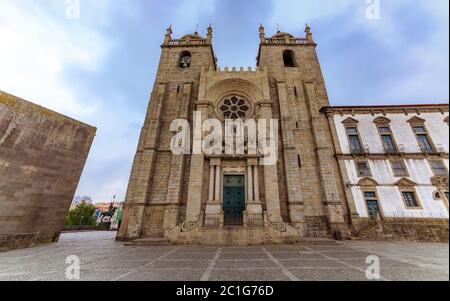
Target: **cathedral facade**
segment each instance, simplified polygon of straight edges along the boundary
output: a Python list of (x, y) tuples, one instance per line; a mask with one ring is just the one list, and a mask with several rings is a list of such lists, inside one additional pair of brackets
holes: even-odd
[[(256, 70), (240, 68), (219, 69), (212, 45), (212, 27), (208, 28), (206, 38), (196, 33), (172, 40), (172, 29), (168, 28), (162, 47), (162, 52), (156, 79), (134, 162), (127, 193), (122, 224), (118, 234), (118, 240), (134, 240), (144, 238), (168, 241), (172, 243), (227, 244), (294, 243), (313, 238), (345, 238), (356, 235), (370, 224), (384, 218), (380, 206), (376, 207), (369, 194), (367, 200), (356, 197), (358, 184), (372, 183), (371, 187), (388, 184), (369, 177), (352, 177), (352, 162), (369, 154), (370, 150), (363, 152), (365, 145), (360, 143), (360, 152), (351, 151), (343, 141), (353, 137), (345, 134), (348, 123), (358, 124), (354, 109), (334, 108), (330, 106), (325, 83), (316, 51), (316, 45), (309, 27), (305, 29), (306, 36), (299, 38), (283, 31), (267, 38), (262, 25), (259, 30), (260, 43)], [(262, 164), (264, 156), (261, 151), (251, 152), (247, 139), (242, 153), (202, 153), (177, 154), (173, 153), (174, 120), (185, 120), (191, 125), (196, 123), (196, 114), (203, 120), (214, 119), (225, 125), (227, 120), (256, 120), (277, 121), (276, 139), (268, 139), (268, 144), (276, 145), (277, 160), (270, 164)], [(441, 150), (428, 154), (439, 158), (448, 170), (448, 139), (439, 134)], [(417, 107), (405, 112), (418, 115), (423, 108), (435, 114), (448, 116), (448, 106), (443, 105), (430, 108)], [(448, 221), (448, 201), (434, 207), (441, 213), (439, 220)], [(385, 159), (389, 156), (400, 156), (401, 151), (386, 153), (377, 151), (370, 159)], [(368, 110), (360, 107), (361, 114), (386, 116), (386, 109)], [(194, 145), (208, 133), (200, 130), (199, 136), (192, 132), (188, 140)], [(437, 190), (440, 198), (448, 200), (448, 188), (442, 187)], [(448, 132), (448, 124), (444, 123), (436, 128)], [(396, 180), (403, 184), (407, 175)], [(360, 204), (372, 200), (367, 208)], [(421, 185), (409, 179), (409, 185)], [(411, 198), (411, 194), (402, 194), (406, 198)], [(342, 120), (337, 117), (350, 114)], [(443, 172), (440, 180), (446, 182)], [(386, 123), (388, 118), (377, 120)]]

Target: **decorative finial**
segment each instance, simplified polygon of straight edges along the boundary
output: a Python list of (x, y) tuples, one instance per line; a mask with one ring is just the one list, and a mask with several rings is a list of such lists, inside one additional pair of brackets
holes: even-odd
[(212, 39), (212, 35), (213, 31), (211, 23), (207, 29), (207, 39), (208, 43), (211, 43)]
[(263, 43), (265, 42), (265, 29), (262, 23), (261, 22), (259, 29), (260, 42)]
[(305, 31), (308, 35), (311, 34), (311, 28), (308, 24), (307, 22), (305, 26)]
[(281, 25), (277, 24), (277, 33), (280, 33), (280, 26)]
[(164, 40), (164, 44), (170, 43), (169, 42), (171, 39), (171, 34), (173, 33), (172, 28), (172, 24), (170, 24), (170, 25), (166, 30), (165, 38)]
[(196, 25), (195, 34), (198, 34), (198, 29), (199, 25), (197, 23)]
[(313, 36), (311, 31), (311, 27), (306, 23), (305, 31), (307, 40), (311, 43), (314, 43)]

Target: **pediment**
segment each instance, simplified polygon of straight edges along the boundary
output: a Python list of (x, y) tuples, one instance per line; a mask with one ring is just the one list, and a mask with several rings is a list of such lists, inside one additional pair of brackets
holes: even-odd
[(399, 186), (415, 186), (418, 184), (413, 181), (406, 178), (403, 178), (401, 179), (394, 185)]
[(416, 116), (412, 118), (407, 121), (408, 123), (413, 124), (423, 124), (427, 121), (426, 120), (417, 116)]
[(350, 117), (341, 122), (345, 125), (356, 125), (360, 122), (359, 121), (353, 118)]
[(359, 187), (360, 186), (377, 186), (379, 185), (378, 182), (371, 178), (367, 177), (362, 179), (358, 182)]
[(379, 117), (373, 120), (375, 121), (372, 121), (376, 124), (387, 124), (391, 123), (391, 120), (385, 117)]

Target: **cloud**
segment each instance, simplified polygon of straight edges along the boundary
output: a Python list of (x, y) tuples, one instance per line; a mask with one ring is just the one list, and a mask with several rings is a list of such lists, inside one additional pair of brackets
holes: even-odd
[(160, 56), (160, 46), (167, 26), (173, 23), (173, 39), (192, 32), (198, 23), (200, 34), (204, 35), (208, 24), (212, 23), (214, 30), (214, 49), (221, 66), (241, 66), (254, 65), (258, 47), (258, 28), (260, 21), (265, 24), (267, 36), (275, 32), (277, 24), (284, 30), (302, 37), (306, 21), (311, 24), (318, 46), (319, 56), (327, 84), (331, 103), (346, 105), (354, 104), (432, 102), (448, 100), (448, 1), (436, 0), (381, 0), (381, 20), (370, 23), (365, 17), (366, 0), (170, 0), (80, 0), (80, 20), (66, 19), (67, 2), (62, 0), (0, 0), (0, 89), (12, 93), (93, 125), (99, 128), (76, 194), (92, 196), (95, 201), (104, 201), (116, 194), (118, 199), (124, 199), (133, 159)]
[(174, 28), (174, 37), (183, 35), (194, 32), (198, 24), (198, 33), (204, 34), (208, 25), (211, 21), (212, 16), (215, 11), (216, 3), (217, 0), (193, 0), (185, 1), (175, 0), (173, 6), (172, 12), (168, 18), (173, 26)]
[(275, 28), (279, 25), (281, 31), (302, 31), (305, 27), (305, 23), (314, 23), (315, 21), (325, 17), (338, 15), (344, 12), (354, 5), (353, 1), (343, 0), (317, 0), (311, 1), (273, 0), (273, 17), (269, 20), (270, 24), (266, 24), (268, 28)]
[(448, 1), (434, 0), (419, 0), (415, 1), (403, 0), (390, 1), (380, 0), (380, 20), (370, 20), (365, 17), (370, 4), (363, 0), (340, 0), (294, 1), (282, 0), (274, 1), (274, 12), (271, 25), (279, 23), (282, 30), (302, 36), (305, 21), (311, 24), (317, 42), (319, 55), (332, 104), (353, 105), (360, 104), (427, 103), (447, 101), (449, 97), (448, 78), (448, 35)]
[[(17, 0), (15, 1), (0, 1), (0, 36), (5, 47), (0, 47), (0, 89), (19, 96), (60, 112), (79, 118), (96, 112), (97, 106), (95, 98), (86, 94), (78, 93), (76, 83), (65, 78), (64, 73), (67, 68), (74, 67), (85, 72), (98, 72), (107, 56), (112, 44), (86, 20), (70, 20), (65, 17), (65, 6), (60, 6), (63, 2), (59, 1), (59, 7), (55, 1), (44, 4), (38, 4), (34, 1)], [(102, 2), (105, 6), (106, 1), (98, 1), (97, 5)]]

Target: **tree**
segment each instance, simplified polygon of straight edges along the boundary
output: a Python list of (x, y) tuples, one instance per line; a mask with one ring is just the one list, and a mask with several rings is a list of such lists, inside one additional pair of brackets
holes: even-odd
[(94, 214), (96, 209), (94, 205), (91, 205), (83, 203), (81, 204), (80, 204), (74, 209), (70, 211), (69, 212), (66, 219), (66, 224), (70, 226), (75, 226), (79, 225), (88, 226), (95, 226), (96, 223), (94, 218)]

